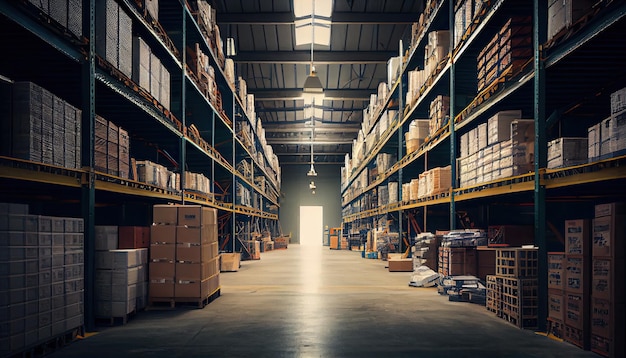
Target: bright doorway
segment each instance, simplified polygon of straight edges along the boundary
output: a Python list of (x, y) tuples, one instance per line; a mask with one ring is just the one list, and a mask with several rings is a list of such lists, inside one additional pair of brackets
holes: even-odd
[(300, 206), (300, 244), (304, 246), (322, 246), (323, 242), (323, 206)]

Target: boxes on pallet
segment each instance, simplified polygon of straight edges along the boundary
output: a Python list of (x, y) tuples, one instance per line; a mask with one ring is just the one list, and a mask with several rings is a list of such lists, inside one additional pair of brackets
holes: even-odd
[(553, 319), (563, 323), (565, 316), (565, 306), (566, 308), (565, 298), (562, 290), (548, 290), (548, 318)]
[(576, 220), (565, 220), (565, 253), (569, 255), (582, 255), (587, 256), (591, 254), (590, 221), (585, 219), (580, 219)]
[(562, 1), (550, 1), (548, 9), (548, 39), (552, 39), (556, 35), (562, 30), (568, 28), (592, 8), (594, 1), (592, 0), (564, 0)]
[(565, 291), (565, 300), (566, 304), (565, 319), (565, 323), (570, 326), (585, 331), (589, 323), (589, 296), (580, 293), (576, 293)]
[(608, 299), (618, 303), (622, 303), (626, 301), (624, 285), (619, 282), (619, 273), (625, 272), (625, 259), (597, 258), (593, 258), (591, 264), (591, 293), (593, 297)]
[(583, 138), (561, 137), (548, 142), (547, 167), (550, 168), (557, 168), (577, 165), (582, 164), (587, 162), (588, 150), (588, 143), (587, 138)]
[(410, 199), (411, 201), (418, 200), (419, 196), (420, 180), (419, 178), (412, 178), (410, 184)]
[(626, 230), (626, 225), (624, 225), (625, 217), (624, 215), (612, 215), (610, 216), (596, 217), (593, 221), (592, 228), (593, 237), (592, 244), (592, 253), (594, 257), (603, 257), (624, 258), (624, 240), (619, 238), (623, 238)]
[(594, 161), (601, 155), (601, 127), (602, 129), (601, 122), (597, 124), (592, 126), (588, 128), (588, 145), (587, 156), (589, 162)]
[(105, 226), (95, 225), (95, 250), (110, 250), (117, 249), (118, 245), (118, 226)]
[(588, 295), (590, 286), (590, 281), (589, 268), (590, 264), (589, 260), (589, 256), (580, 256), (566, 255), (565, 291)]
[(600, 122), (600, 155), (603, 156), (609, 155), (613, 153), (612, 140), (615, 130), (615, 125), (616, 121), (614, 117), (610, 117)]
[(614, 115), (625, 110), (626, 110), (626, 87), (623, 88), (610, 94), (610, 102), (611, 114)]
[(496, 251), (496, 274), (500, 276), (509, 277), (536, 277), (538, 274), (538, 253), (536, 248), (498, 248)]

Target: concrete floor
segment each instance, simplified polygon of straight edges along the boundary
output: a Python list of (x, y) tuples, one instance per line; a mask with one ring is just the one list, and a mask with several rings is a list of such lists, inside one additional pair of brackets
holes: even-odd
[(431, 288), (408, 288), (410, 273), (389, 273), (383, 261), (362, 259), (359, 252), (329, 250), (325, 247), (290, 245), (288, 249), (264, 253), (259, 261), (244, 261), (239, 272), (221, 273), (222, 296), (203, 309), (179, 308), (174, 311), (147, 311), (138, 313), (127, 325), (101, 329), (99, 333), (71, 344), (51, 356), (54, 357), (357, 357), (599, 357), (567, 343), (559, 342), (527, 330), (521, 330), (497, 318), (483, 307), (475, 304), (450, 302)]

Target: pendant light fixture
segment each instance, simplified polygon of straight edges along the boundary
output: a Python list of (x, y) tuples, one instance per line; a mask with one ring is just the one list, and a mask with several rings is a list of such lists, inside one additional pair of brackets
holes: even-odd
[(305, 105), (310, 105), (314, 106), (316, 101), (321, 106), (324, 96), (323, 86), (315, 70), (314, 59), (315, 27), (315, 0), (312, 0), (311, 25), (311, 39), (310, 52), (311, 56), (310, 71), (310, 75), (306, 78), (303, 89), (303, 94)]

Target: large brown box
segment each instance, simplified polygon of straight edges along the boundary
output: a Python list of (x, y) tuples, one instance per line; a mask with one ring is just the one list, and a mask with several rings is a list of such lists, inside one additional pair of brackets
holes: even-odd
[(195, 244), (181, 243), (176, 244), (176, 262), (190, 262), (194, 263), (207, 262), (211, 259), (211, 246), (208, 244), (199, 245)]
[(413, 270), (413, 260), (411, 259), (392, 259), (388, 261), (388, 268), (389, 272), (412, 272)]
[(209, 244), (208, 245), (210, 250), (209, 253), (209, 257), (211, 258), (215, 258), (219, 257), (219, 243), (217, 242), (213, 242)]
[(569, 292), (581, 293), (588, 293), (590, 288), (590, 264), (589, 257), (581, 256), (570, 256), (566, 256), (565, 267), (566, 270), (565, 275), (565, 290)]
[(183, 263), (177, 262), (175, 268), (176, 272), (175, 273), (176, 282), (187, 281), (200, 281), (209, 277), (209, 265), (207, 262), (199, 263)]
[(176, 243), (176, 226), (172, 225), (152, 225), (150, 229), (151, 229), (150, 238), (152, 244), (157, 243), (161, 244), (162, 243), (167, 243), (172, 244)]
[(209, 294), (211, 294), (215, 293), (219, 288), (220, 290), (220, 276), (221, 275), (217, 274), (209, 278)]
[(176, 226), (176, 242), (180, 244), (181, 243), (194, 244), (206, 244), (210, 242), (211, 232), (209, 226), (194, 227), (186, 226)]
[(605, 299), (597, 298), (592, 298), (591, 303), (591, 333), (597, 335), (610, 339), (616, 339), (623, 340), (625, 336), (624, 333), (624, 324), (625, 304), (617, 304)]
[(174, 280), (176, 270), (175, 263), (171, 262), (149, 262), (149, 277), (151, 281), (160, 280)]
[(150, 261), (155, 262), (161, 261), (162, 262), (174, 262), (176, 258), (176, 244), (154, 244), (150, 246)]
[(565, 314), (565, 324), (583, 330), (587, 329), (589, 322), (589, 299), (583, 295), (578, 293), (565, 292), (565, 301), (566, 305)]
[(240, 262), (241, 254), (237, 252), (233, 253), (222, 253), (220, 260), (221, 264), (220, 265), (220, 271), (238, 271), (240, 266)]
[(563, 322), (565, 317), (565, 297), (562, 290), (555, 290), (553, 289), (548, 291), (548, 317), (559, 321)]
[(566, 324), (564, 328), (564, 340), (577, 346), (583, 349), (588, 349), (589, 345), (589, 329), (582, 329), (568, 325)]
[(590, 226), (590, 220), (582, 219), (576, 220), (565, 220), (565, 254), (572, 255), (591, 255)]
[(591, 293), (593, 297), (600, 298), (609, 299), (616, 303), (622, 303), (626, 302), (625, 286), (623, 280), (625, 269), (625, 259), (596, 258), (592, 258), (592, 276)]
[(566, 267), (565, 266), (565, 254), (562, 252), (548, 252), (548, 289), (565, 290), (565, 282), (566, 281), (565, 274)]
[(213, 208), (210, 208), (197, 205), (185, 205), (178, 207), (178, 222), (177, 224), (181, 226), (185, 225), (191, 227), (197, 227), (209, 224), (210, 225), (217, 225), (217, 210)]
[(176, 225), (178, 218), (178, 205), (153, 205), (153, 223), (159, 224)]
[(136, 226), (120, 226), (118, 229), (118, 249), (125, 249), (148, 248), (150, 245), (150, 233), (151, 229), (150, 227)]
[(592, 253), (594, 257), (601, 257), (624, 258), (625, 242), (624, 238), (626, 234), (626, 215), (610, 215), (593, 219), (592, 231), (593, 235), (592, 244)]
[(160, 280), (156, 281), (150, 281), (149, 288), (149, 296), (152, 298), (174, 298), (174, 291), (175, 285), (173, 280), (168, 280), (164, 281)]
[(208, 297), (209, 293), (209, 278), (204, 280), (190, 281), (191, 282), (182, 283), (176, 282), (174, 289), (174, 296), (177, 298), (204, 299)]

